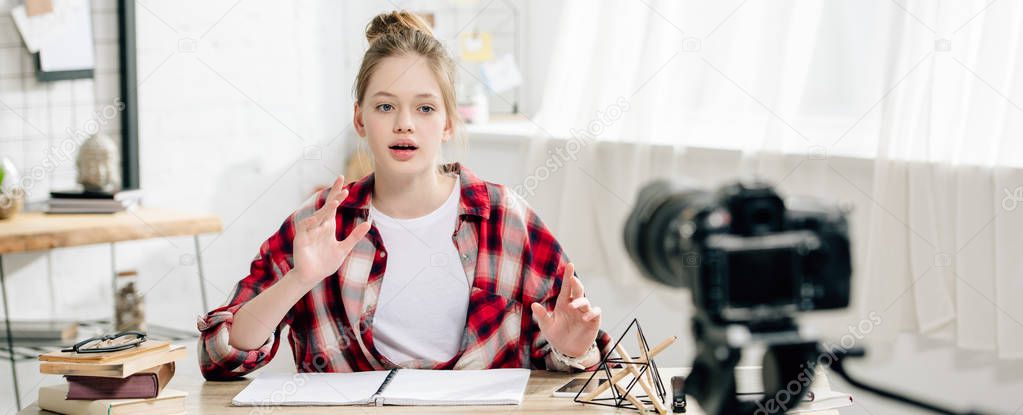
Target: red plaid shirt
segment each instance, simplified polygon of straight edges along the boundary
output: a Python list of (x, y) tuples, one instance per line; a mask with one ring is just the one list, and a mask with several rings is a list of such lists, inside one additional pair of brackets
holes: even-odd
[[(459, 174), (461, 184), (458, 220), (453, 238), (467, 276), (472, 282), (466, 324), (459, 352), (447, 362), (423, 360), (403, 363), (402, 367), (439, 369), (534, 368), (569, 371), (568, 366), (552, 356), (550, 345), (542, 336), (532, 316), (530, 304), (538, 301), (552, 310), (561, 286), (564, 269), (568, 261), (559, 244), (537, 215), (521, 197), (501, 185), (485, 182), (457, 163), (441, 167), (445, 174)], [(251, 264), (249, 275), (238, 283), (227, 305), (215, 309), (198, 320), (200, 367), (204, 376), (210, 380), (240, 377), (268, 363), (277, 352), (283, 327), (290, 326), (288, 337), (299, 372), (344, 372), (391, 369), (399, 366), (380, 354), (374, 346), (372, 322), (386, 265), (386, 249), (375, 226), (355, 247), (336, 273), (324, 279), (293, 306), (264, 345), (252, 351), (239, 350), (229, 345), (228, 333), (235, 313), (247, 302), (282, 278), (293, 267), (292, 248), (296, 223), (323, 206), (328, 188), (317, 194), (287, 218), (278, 231), (261, 245), (259, 255)], [(339, 208), (336, 216), (338, 240), (342, 239), (358, 224), (366, 220), (374, 180), (372, 174), (348, 186), (349, 195)], [(609, 351), (611, 338), (601, 330), (596, 343), (602, 355)]]

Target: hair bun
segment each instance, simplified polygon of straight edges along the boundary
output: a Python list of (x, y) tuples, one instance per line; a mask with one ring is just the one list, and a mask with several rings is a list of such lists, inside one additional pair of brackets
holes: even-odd
[(370, 21), (366, 28), (366, 38), (370, 44), (388, 33), (400, 33), (406, 31), (420, 31), (428, 35), (433, 36), (433, 32), (428, 23), (421, 17), (406, 10), (400, 10), (379, 14)]

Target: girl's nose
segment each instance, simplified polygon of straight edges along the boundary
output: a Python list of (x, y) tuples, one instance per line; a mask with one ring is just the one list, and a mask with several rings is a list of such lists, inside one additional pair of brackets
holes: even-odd
[(413, 125), (410, 114), (405, 111), (400, 111), (394, 126), (394, 133), (406, 133), (410, 134), (414, 132), (413, 129)]

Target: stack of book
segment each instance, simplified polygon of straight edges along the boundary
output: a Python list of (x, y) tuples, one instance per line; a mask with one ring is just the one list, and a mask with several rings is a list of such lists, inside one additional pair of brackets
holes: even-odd
[(38, 405), (42, 410), (69, 415), (180, 414), (185, 412), (185, 392), (164, 388), (175, 373), (175, 361), (185, 357), (186, 351), (185, 346), (173, 346), (169, 343), (149, 340), (134, 348), (115, 352), (95, 353), (51, 352), (39, 356), (41, 373), (48, 374), (64, 375), (66, 383), (39, 388)]
[(50, 199), (46, 201), (44, 211), (48, 213), (114, 213), (134, 208), (141, 201), (141, 190), (125, 190), (114, 193), (103, 193), (83, 191), (56, 191), (50, 193)]

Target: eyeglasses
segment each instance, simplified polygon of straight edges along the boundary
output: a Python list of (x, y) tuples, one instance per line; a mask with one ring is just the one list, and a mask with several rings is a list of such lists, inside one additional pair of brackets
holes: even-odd
[(62, 349), (62, 352), (89, 353), (98, 353), (120, 351), (136, 347), (146, 341), (147, 333), (136, 331), (125, 331), (120, 333), (98, 336), (83, 340), (68, 348)]

